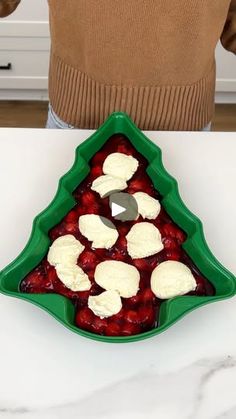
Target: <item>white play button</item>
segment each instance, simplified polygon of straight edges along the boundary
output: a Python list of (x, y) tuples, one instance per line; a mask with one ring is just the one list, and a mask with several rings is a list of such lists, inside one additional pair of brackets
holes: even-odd
[(114, 217), (121, 214), (127, 210), (128, 209), (124, 207), (115, 203), (116, 202), (112, 202), (111, 204), (111, 208), (112, 216)]
[[(138, 215), (138, 209), (137, 202), (132, 194), (121, 192), (114, 191), (114, 192), (110, 194), (109, 199), (109, 205), (113, 219), (119, 221), (132, 221), (137, 219)], [(111, 223), (110, 220), (105, 217), (101, 217), (101, 221), (109, 228), (116, 228), (115, 224)]]
[(122, 192), (117, 192), (113, 191), (115, 192), (109, 196), (109, 205), (111, 210), (111, 214), (114, 219), (122, 221), (131, 221), (136, 219), (138, 215), (138, 210), (137, 203), (135, 199), (131, 194)]

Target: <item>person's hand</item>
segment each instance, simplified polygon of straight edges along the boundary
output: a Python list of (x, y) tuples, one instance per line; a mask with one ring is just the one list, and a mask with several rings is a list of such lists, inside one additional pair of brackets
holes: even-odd
[(0, 0), (0, 17), (5, 17), (9, 15), (16, 9), (19, 4), (21, 0)]

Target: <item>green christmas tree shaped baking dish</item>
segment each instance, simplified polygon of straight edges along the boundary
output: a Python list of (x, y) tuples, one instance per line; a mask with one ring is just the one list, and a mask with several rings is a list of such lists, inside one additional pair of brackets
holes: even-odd
[[(167, 173), (162, 163), (161, 150), (148, 139), (134, 124), (125, 113), (113, 113), (95, 133), (77, 148), (75, 161), (72, 168), (60, 179), (56, 196), (48, 207), (35, 218), (30, 238), (25, 248), (17, 258), (0, 273), (0, 291), (5, 294), (26, 300), (44, 309), (71, 330), (82, 336), (105, 342), (121, 343), (141, 340), (161, 333), (190, 311), (205, 304), (234, 296), (236, 285), (234, 276), (217, 261), (210, 251), (205, 241), (201, 221), (187, 209), (180, 197), (176, 180)], [(120, 313), (126, 312), (125, 324), (121, 314), (115, 315), (113, 320), (100, 319), (95, 316), (89, 320), (85, 315), (90, 310), (86, 307), (89, 291), (73, 292), (67, 289), (56, 276), (55, 269), (49, 266), (47, 259), (49, 248), (54, 240), (65, 233), (76, 236), (79, 214), (85, 200), (89, 214), (100, 214), (99, 209), (108, 205), (108, 198), (98, 198), (98, 203), (92, 200), (95, 192), (87, 192), (93, 178), (102, 175), (101, 163), (102, 155), (116, 152), (132, 154), (140, 161), (140, 171), (128, 182), (128, 188), (123, 192), (134, 193), (138, 190), (149, 193), (159, 199), (162, 208), (155, 224), (161, 229), (164, 246), (158, 257), (154, 256), (134, 260), (133, 265), (141, 271), (140, 289), (135, 297), (123, 299), (123, 306)], [(147, 284), (150, 283), (150, 270), (165, 260), (178, 260), (190, 267), (196, 279), (197, 287), (195, 292), (161, 301), (155, 297)], [(119, 221), (116, 225), (120, 235), (115, 246), (110, 249), (85, 249), (77, 263), (85, 269), (92, 282), (93, 295), (98, 295), (101, 291), (93, 279), (94, 272), (92, 268), (94, 262), (108, 260), (129, 261), (125, 247), (125, 235), (132, 224), (126, 224)], [(39, 282), (43, 279), (43, 292), (37, 283), (37, 277)], [(150, 323), (150, 314), (156, 313)], [(85, 327), (90, 320), (90, 325)]]

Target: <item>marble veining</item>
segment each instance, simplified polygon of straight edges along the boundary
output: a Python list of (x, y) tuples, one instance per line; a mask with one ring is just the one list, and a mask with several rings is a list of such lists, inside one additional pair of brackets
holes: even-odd
[(215, 419), (235, 419), (236, 417), (236, 403), (233, 407), (226, 411), (222, 412), (222, 414), (219, 414), (221, 415), (215, 417)]
[(163, 374), (153, 373), (151, 364), (148, 371), (141, 371), (127, 379), (119, 381), (112, 385), (107, 386), (90, 393), (85, 398), (79, 398), (71, 403), (54, 405), (41, 409), (29, 409), (25, 406), (18, 406), (14, 408), (0, 407), (0, 418), (5, 419), (62, 419), (66, 418), (73, 419), (116, 419), (120, 418), (135, 419), (178, 419), (236, 419), (236, 403), (234, 399), (226, 411), (222, 410), (209, 415), (207, 407), (208, 403), (208, 385), (214, 386), (214, 379), (224, 371), (229, 369), (233, 381), (235, 381), (236, 371), (236, 358), (229, 356), (222, 358), (212, 359), (206, 358), (198, 361), (174, 372)]
[(197, 390), (194, 404), (192, 413), (189, 415), (188, 419), (198, 419), (198, 416), (201, 404), (205, 397), (205, 390), (207, 385), (214, 377), (217, 374), (221, 371), (227, 369), (232, 369), (236, 367), (236, 359), (229, 356), (227, 358), (210, 363), (212, 362), (208, 359), (199, 361), (198, 363), (206, 368), (206, 372), (202, 374)]

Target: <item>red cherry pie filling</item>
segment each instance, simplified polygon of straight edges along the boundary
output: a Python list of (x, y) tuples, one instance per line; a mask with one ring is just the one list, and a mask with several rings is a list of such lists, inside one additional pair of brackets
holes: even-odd
[[(63, 275), (73, 275), (75, 269), (82, 278), (86, 279), (85, 283), (90, 285), (79, 291), (76, 285), (69, 287), (59, 278), (57, 265), (49, 262), (49, 256), (45, 257), (40, 264), (23, 279), (20, 285), (20, 291), (28, 293), (58, 293), (70, 299), (75, 306), (75, 324), (82, 329), (97, 334), (109, 336), (128, 336), (138, 334), (149, 330), (158, 327), (158, 317), (160, 305), (165, 300), (156, 296), (151, 286), (151, 277), (154, 270), (164, 262), (169, 261), (181, 262), (190, 270), (196, 284), (195, 288), (184, 295), (209, 296), (214, 294), (214, 289), (211, 283), (204, 277), (184, 250), (182, 245), (186, 238), (186, 234), (173, 222), (162, 206), (156, 218), (152, 219), (145, 219), (140, 215), (133, 221), (119, 221), (112, 217), (108, 196), (103, 197), (97, 192), (91, 188), (94, 181), (104, 175), (104, 160), (114, 152), (133, 157), (138, 161), (138, 167), (132, 176), (126, 180), (128, 186), (121, 191), (131, 194), (139, 192), (144, 192), (161, 204), (162, 198), (153, 185), (146, 172), (148, 163), (143, 156), (138, 153), (123, 135), (114, 135), (105, 145), (90, 161), (90, 173), (73, 193), (76, 203), (74, 207), (49, 233), (52, 244), (60, 237), (74, 237), (81, 246), (78, 258), (74, 252), (74, 261), (70, 261), (71, 270), (63, 270)], [(93, 311), (89, 303), (89, 299), (104, 293), (105, 289), (95, 281), (95, 276), (96, 267), (104, 261), (117, 261), (133, 266), (139, 274), (138, 290), (133, 296), (123, 297), (121, 291), (119, 297), (122, 306), (116, 314), (109, 313), (102, 316)], [(127, 236), (133, 226), (143, 222), (149, 222), (158, 229), (163, 247), (158, 252), (145, 257), (131, 257), (127, 247)], [(105, 217), (113, 223), (117, 232), (117, 238), (112, 246), (93, 248), (90, 240), (80, 231), (79, 222), (80, 217), (91, 214)], [(55, 260), (58, 256), (54, 251), (53, 257)], [(145, 236), (141, 239), (145, 241)], [(105, 305), (107, 311), (107, 301)]]

